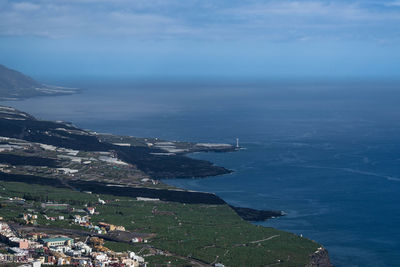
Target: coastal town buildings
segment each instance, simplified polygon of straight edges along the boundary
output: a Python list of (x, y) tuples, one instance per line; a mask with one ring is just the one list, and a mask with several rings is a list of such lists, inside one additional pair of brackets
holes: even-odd
[(48, 265), (58, 265), (95, 266), (128, 266), (135, 267), (146, 266), (145, 259), (133, 252), (117, 253), (107, 248), (103, 247), (104, 240), (96, 237), (88, 238), (84, 241), (79, 241), (75, 242), (74, 238), (65, 236), (51, 236), (41, 233), (29, 233), (23, 238), (11, 228), (7, 222), (0, 221), (0, 241), (7, 246), (7, 253), (0, 253), (0, 266), (4, 263), (21, 263), (17, 266), (38, 267)]
[(45, 245), (47, 247), (51, 247), (62, 246), (66, 245), (69, 246), (73, 245), (73, 239), (65, 237), (58, 237), (56, 238), (52, 238), (42, 239), (42, 241)]

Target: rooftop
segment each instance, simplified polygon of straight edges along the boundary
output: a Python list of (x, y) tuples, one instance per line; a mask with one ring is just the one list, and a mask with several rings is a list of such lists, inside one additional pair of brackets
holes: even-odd
[(42, 241), (46, 243), (49, 242), (65, 241), (73, 240), (73, 239), (65, 237), (58, 237), (54, 238), (50, 238), (42, 239)]

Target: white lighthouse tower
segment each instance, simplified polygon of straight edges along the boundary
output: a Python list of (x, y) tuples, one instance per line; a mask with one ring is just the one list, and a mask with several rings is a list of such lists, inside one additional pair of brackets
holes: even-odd
[(240, 148), (239, 143), (239, 138), (236, 138), (236, 148)]

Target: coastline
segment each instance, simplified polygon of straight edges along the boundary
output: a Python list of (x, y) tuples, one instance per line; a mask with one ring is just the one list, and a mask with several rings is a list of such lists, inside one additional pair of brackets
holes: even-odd
[[(158, 186), (150, 188), (146, 187), (146, 183), (138, 183), (133, 188), (130, 184), (117, 179), (113, 181), (89, 180), (79, 176), (42, 176), (39, 165), (45, 165), (52, 168), (69, 170), (70, 165), (69, 160), (82, 159), (72, 157), (67, 153), (72, 153), (76, 156), (81, 151), (95, 153), (111, 153), (98, 151), (109, 151), (122, 163), (134, 166), (154, 180), (173, 178), (194, 178), (211, 177), (231, 173), (232, 171), (206, 160), (201, 160), (190, 158), (186, 154), (198, 152), (228, 152), (237, 151), (234, 146), (227, 144), (196, 143), (173, 141), (167, 141), (151, 138), (137, 138), (129, 136), (120, 136), (109, 134), (99, 134), (95, 132), (82, 130), (69, 123), (38, 120), (29, 114), (10, 107), (0, 106), (0, 126), (4, 129), (1, 135), (14, 141), (23, 140), (30, 146), (36, 147), (28, 154), (22, 151), (17, 154), (5, 154), (0, 159), (4, 163), (13, 166), (17, 164), (39, 166), (37, 173), (22, 168), (17, 174), (12, 169), (10, 173), (0, 172), (0, 179), (8, 181), (16, 181), (40, 184), (50, 184), (57, 187), (70, 187), (80, 191), (91, 191), (99, 193), (104, 193), (108, 192), (115, 195), (156, 198), (161, 200), (191, 204), (195, 203), (210, 204), (227, 204), (224, 200), (214, 194), (207, 192), (195, 192), (184, 189), (165, 188)], [(236, 213), (245, 220), (252, 221), (263, 221), (270, 218), (284, 215), (281, 211), (256, 210), (245, 207), (232, 207)], [(52, 152), (58, 147), (62, 149), (55, 154), (43, 154), (43, 149)], [(63, 158), (68, 160), (62, 165)], [(64, 156), (65, 149), (69, 149)], [(168, 151), (169, 155), (163, 155)], [(84, 168), (84, 164), (79, 168)], [(121, 186), (125, 186), (122, 190)]]
[[(3, 108), (4, 117), (0, 121), (3, 129), (8, 129), (2, 133), (3, 140), (17, 140), (26, 142), (30, 148), (29, 154), (33, 155), (40, 150), (39, 156), (45, 156), (45, 151), (50, 149), (50, 153), (61, 161), (58, 156), (64, 153), (78, 153), (82, 151), (91, 155), (95, 153), (109, 153), (114, 158), (135, 166), (155, 180), (171, 177), (177, 178), (198, 177), (207, 177), (230, 173), (231, 171), (215, 165), (211, 161), (193, 159), (181, 154), (171, 155), (154, 155), (154, 153), (163, 153), (163, 149), (146, 146), (123, 146), (99, 140), (96, 134), (82, 130), (70, 124), (59, 122), (37, 120), (28, 114), (9, 108)], [(116, 180), (111, 182), (92, 180), (82, 180), (77, 176), (60, 175), (50, 176), (31, 175), (26, 172), (14, 173), (8, 173), (1, 171), (0, 179), (7, 182), (19, 182), (72, 189), (76, 191), (111, 195), (153, 199), (164, 202), (176, 202), (186, 204), (194, 204), (215, 205), (221, 207), (225, 205), (231, 209), (245, 221), (261, 221), (284, 215), (279, 211), (256, 210), (251, 208), (230, 206), (220, 197), (212, 193), (189, 191), (185, 189), (163, 188), (162, 184), (156, 187), (134, 186)], [(22, 149), (15, 161), (28, 158)], [(214, 151), (207, 148), (201, 152)], [(33, 160), (44, 160), (40, 157)], [(60, 153), (56, 148), (62, 148)], [(330, 266), (328, 265), (314, 265), (318, 266)], [(40, 149), (36, 148), (39, 144)]]
[[(105, 184), (100, 182), (90, 181), (71, 180), (67, 181), (61, 181), (57, 179), (30, 175), (17, 175), (0, 172), (0, 180), (10, 182), (20, 182), (41, 185), (49, 185), (62, 188), (72, 188), (77, 191), (84, 192), (89, 192), (99, 194), (108, 194), (116, 196), (139, 197), (154, 199), (159, 199), (160, 201), (175, 202), (187, 204), (227, 205), (228, 205), (223, 199), (216, 195), (211, 193), (205, 192), (188, 191), (184, 189), (179, 190), (167, 189), (154, 189), (142, 187), (132, 187), (119, 184)], [(260, 210), (243, 207), (237, 207), (229, 205), (243, 220), (250, 221), (264, 221), (271, 218), (283, 216), (283, 211), (276, 211)]]

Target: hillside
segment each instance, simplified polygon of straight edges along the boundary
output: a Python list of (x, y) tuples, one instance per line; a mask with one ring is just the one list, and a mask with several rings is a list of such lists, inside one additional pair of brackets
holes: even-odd
[(77, 92), (77, 89), (52, 86), (42, 84), (28, 76), (25, 75), (15, 70), (10, 69), (0, 64), (0, 100), (15, 100), (37, 96), (56, 95), (72, 94)]

